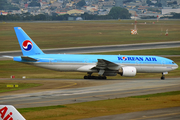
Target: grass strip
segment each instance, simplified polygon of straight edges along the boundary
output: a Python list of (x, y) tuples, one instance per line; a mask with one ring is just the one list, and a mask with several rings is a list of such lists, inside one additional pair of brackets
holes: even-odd
[(33, 112), (37, 111), (48, 110), (52, 109), (63, 108), (67, 106), (60, 105), (56, 105), (58, 106), (53, 106), (39, 107), (26, 108), (22, 108), (18, 109), (20, 113), (32, 112), (33, 110)]
[(137, 96), (133, 96), (130, 98), (143, 98), (156, 97), (164, 96), (173, 95), (179, 95), (180, 93), (180, 91), (174, 91), (170, 92), (159, 93), (153, 94), (143, 95)]
[(160, 94), (154, 94), (148, 95), (149, 99), (146, 99), (147, 96), (141, 96), (143, 97), (138, 96), (132, 97), (122, 98), (107, 100), (96, 101), (80, 103), (64, 105), (65, 106), (53, 106), (51, 107), (55, 109), (52, 109), (48, 107), (35, 108), (31, 109), (32, 108), (26, 108), (26, 110), (24, 113), (23, 109), (18, 109), (26, 119), (31, 120), (42, 120), (40, 119), (47, 120), (55, 120), (59, 119), (64, 120), (72, 120), (86, 118), (101, 116), (110, 115), (120, 114), (125, 113), (141, 111), (148, 110), (164, 108), (180, 106), (180, 91), (174, 91), (172, 92), (168, 92)]
[(180, 55), (180, 47), (176, 47), (178, 48), (169, 48), (155, 49), (141, 50), (124, 51), (107, 52), (99, 53), (89, 53), (92, 54), (98, 54), (109, 55), (107, 54), (114, 55), (120, 55), (118, 54), (123, 55)]
[[(14, 26), (18, 26), (22, 27), (27, 34), (32, 38), (41, 49), (54, 48), (78, 47), (100, 45), (111, 45), (122, 44), (143, 43), (156, 42), (175, 41), (179, 41), (180, 35), (179, 33), (180, 29), (180, 25), (178, 20), (174, 21), (161, 21), (155, 24), (152, 24), (152, 20), (139, 21), (137, 26), (138, 30), (138, 35), (130, 35), (130, 30), (134, 28), (133, 20), (127, 21), (123, 20), (121, 21), (91, 21), (93, 22), (87, 21), (82, 21), (81, 23), (75, 22), (68, 22), (46, 23), (28, 23), (24, 22), (24, 23), (19, 22), (0, 24), (0, 43), (1, 41), (0, 47), (0, 51), (20, 50), (18, 41), (14, 32)], [(169, 30), (169, 35), (165, 37), (165, 33), (168, 28)], [(140, 24), (140, 22), (144, 23), (146, 21), (147, 24)], [(125, 23), (127, 24), (120, 24)]]
[[(14, 91), (24, 89), (35, 87), (41, 86), (43, 84), (31, 83), (1, 83), (0, 81), (0, 93)], [(7, 85), (18, 85), (18, 87), (7, 87)]]

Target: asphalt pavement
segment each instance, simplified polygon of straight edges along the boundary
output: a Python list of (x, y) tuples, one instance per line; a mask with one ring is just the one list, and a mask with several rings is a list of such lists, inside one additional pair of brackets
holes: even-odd
[[(167, 78), (166, 80), (154, 79), (144, 79), (124, 80), (101, 80), (101, 82), (104, 82), (113, 81), (114, 83), (103, 85), (93, 86), (89, 87), (75, 88), (66, 89), (52, 90), (39, 92), (31, 93), (18, 94), (8, 95), (0, 95), (0, 104), (9, 104), (13, 105), (18, 108), (34, 107), (45, 106), (60, 105), (67, 104), (84, 102), (102, 100), (120, 98), (131, 96), (143, 95), (148, 94), (158, 93), (170, 91), (175, 91), (180, 90), (180, 78)], [(79, 80), (74, 80), (74, 82), (78, 81)], [(60, 79), (58, 80), (62, 80), (64, 79)], [(27, 78), (26, 81), (28, 80)], [(93, 80), (96, 81), (98, 80)]]

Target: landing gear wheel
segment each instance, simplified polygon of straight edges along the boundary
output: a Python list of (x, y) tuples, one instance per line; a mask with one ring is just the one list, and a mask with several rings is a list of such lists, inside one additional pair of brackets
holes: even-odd
[(84, 78), (85, 79), (93, 79), (94, 76), (90, 76), (92, 75), (92, 72), (88, 72), (87, 74), (89, 75), (85, 75)]
[(105, 76), (103, 76), (102, 79), (107, 79), (107, 77)]
[(107, 79), (107, 77), (105, 76), (98, 76), (97, 79)]
[(84, 76), (84, 79), (88, 79), (88, 76)]
[(165, 79), (165, 75), (169, 73), (167, 72), (162, 72), (162, 75), (161, 80), (164, 80)]
[(161, 80), (164, 80), (166, 78), (163, 76), (162, 75)]
[(166, 79), (165, 78), (165, 73), (162, 73), (161, 81), (162, 80)]
[(107, 79), (107, 77), (105, 76), (84, 76), (84, 79)]

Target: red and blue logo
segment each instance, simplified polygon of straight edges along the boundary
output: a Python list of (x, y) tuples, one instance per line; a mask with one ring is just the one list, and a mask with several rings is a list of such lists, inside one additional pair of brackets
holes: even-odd
[(25, 40), (22, 45), (22, 48), (26, 51), (30, 51), (33, 47), (33, 45), (31, 41), (29, 40)]
[(123, 57), (121, 58), (125, 61), (129, 59), (127, 57)]

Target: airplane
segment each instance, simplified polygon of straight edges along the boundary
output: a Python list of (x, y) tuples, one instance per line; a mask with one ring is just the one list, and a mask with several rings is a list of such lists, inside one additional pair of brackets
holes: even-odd
[[(24, 31), (21, 27), (14, 27), (15, 32), (23, 55), (21, 56), (17, 56), (13, 57), (13, 60), (19, 62), (25, 63), (39, 67), (45, 68), (58, 71), (75, 72), (87, 72), (87, 75), (84, 76), (84, 79), (104, 79), (108, 78), (105, 76), (117, 76), (115, 75), (119, 74), (122, 76), (132, 77), (136, 75), (138, 73), (162, 73), (162, 75), (161, 79), (164, 80), (165, 78), (165, 74), (168, 74), (168, 72), (174, 70), (178, 68), (178, 65), (173, 61), (169, 59), (162, 57), (157, 56), (135, 55), (99, 55), (77, 54), (45, 54), (35, 43)], [(98, 73), (98, 76), (93, 76), (92, 73)]]
[(10, 105), (0, 105), (0, 120), (26, 120), (16, 109), (14, 106)]

